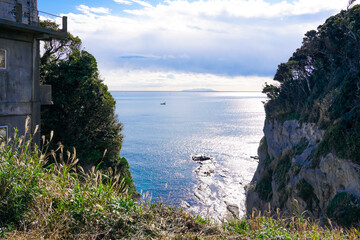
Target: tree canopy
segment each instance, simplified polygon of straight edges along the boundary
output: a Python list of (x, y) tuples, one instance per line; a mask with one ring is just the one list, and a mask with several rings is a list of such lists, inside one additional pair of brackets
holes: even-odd
[(320, 145), (317, 154), (322, 155), (334, 150), (340, 157), (348, 158), (360, 163), (360, 54), (360, 6), (357, 5), (349, 9), (327, 19), (325, 23), (318, 27), (317, 31), (313, 30), (306, 33), (302, 46), (295, 51), (289, 61), (279, 65), (274, 79), (281, 84), (275, 86), (266, 84), (263, 92), (267, 94), (270, 99), (265, 105), (267, 120), (276, 119), (281, 121), (291, 119), (316, 123), (326, 130), (325, 138)]
[[(49, 135), (52, 130), (54, 131), (53, 144), (54, 149), (60, 142), (67, 151), (75, 147), (77, 156), (81, 165), (86, 169), (100, 164), (100, 167), (116, 167), (125, 177), (128, 185), (134, 190), (134, 188), (128, 164), (125, 158), (119, 158), (123, 137), (121, 133), (122, 128), (122, 124), (118, 122), (115, 112), (115, 101), (100, 77), (96, 60), (89, 52), (81, 49), (81, 40), (69, 34), (68, 38), (60, 40), (54, 40), (44, 43), (44, 50), (40, 60), (40, 73), (42, 83), (52, 85), (52, 91), (53, 105), (43, 106), (41, 113), (41, 124), (42, 134)], [(56, 24), (47, 21), (40, 23), (44, 26), (53, 28), (57, 28)]]

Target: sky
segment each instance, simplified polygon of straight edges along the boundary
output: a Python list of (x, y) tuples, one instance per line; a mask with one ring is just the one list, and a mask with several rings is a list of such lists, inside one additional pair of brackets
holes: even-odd
[[(134, 91), (177, 91), (202, 88), (224, 91), (260, 91), (266, 82), (271, 82), (278, 66), (282, 62), (286, 62), (295, 50), (300, 47), (304, 35), (307, 31), (315, 29), (329, 17), (346, 8), (348, 0), (64, 0), (60, 1), (38, 0), (38, 10), (62, 16), (68, 16), (68, 31), (82, 39), (84, 49), (94, 55), (97, 60), (101, 77), (111, 90)], [(47, 18), (52, 16), (41, 13), (40, 15)]]

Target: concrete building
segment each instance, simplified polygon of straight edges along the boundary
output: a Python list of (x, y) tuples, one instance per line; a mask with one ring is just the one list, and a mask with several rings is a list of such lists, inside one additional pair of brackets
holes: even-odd
[[(40, 127), (40, 106), (43, 104), (51, 104), (51, 86), (47, 85), (40, 85), (39, 72), (39, 40), (50, 40), (53, 38), (63, 38), (67, 36), (67, 25), (66, 17), (63, 17), (62, 31), (57, 31), (40, 27), (37, 6), (37, 0), (0, 0), (0, 141), (4, 141), (13, 135), (15, 127), (19, 130), (19, 134), (23, 134), (25, 129), (25, 119), (30, 115), (30, 131), (33, 132), (38, 124)], [(39, 130), (37, 134), (34, 138), (35, 142), (39, 144)]]

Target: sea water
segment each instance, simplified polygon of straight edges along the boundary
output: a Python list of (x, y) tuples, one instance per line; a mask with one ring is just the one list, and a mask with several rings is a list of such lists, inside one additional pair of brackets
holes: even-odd
[[(151, 200), (160, 200), (166, 203), (187, 208), (190, 212), (220, 219), (231, 214), (243, 215), (245, 196), (244, 186), (251, 181), (257, 165), (257, 160), (251, 157), (257, 155), (257, 149), (263, 134), (262, 130), (265, 117), (263, 103), (267, 97), (260, 92), (125, 92), (113, 91), (112, 94), (116, 101), (116, 111), (119, 121), (123, 123), (124, 128), (123, 132), (124, 138), (121, 152), (121, 156), (127, 158), (136, 188), (140, 192), (152, 196)], [(210, 162), (198, 163), (190, 158), (195, 154), (204, 154), (214, 159)], [(234, 207), (238, 207), (239, 212), (233, 211)]]

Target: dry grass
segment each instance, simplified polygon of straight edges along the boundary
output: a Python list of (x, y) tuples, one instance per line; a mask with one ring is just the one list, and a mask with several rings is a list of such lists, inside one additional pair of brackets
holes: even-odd
[[(30, 150), (31, 141), (25, 141), (24, 137), (15, 137), (11, 144), (0, 146), (0, 236), (6, 239), (359, 239), (359, 231), (355, 228), (347, 230), (333, 226), (330, 221), (328, 227), (321, 227), (319, 223), (299, 215), (288, 218), (283, 217), (278, 214), (271, 216), (270, 212), (263, 214), (257, 213), (248, 218), (238, 219), (229, 219), (220, 224), (216, 224), (209, 219), (190, 215), (181, 209), (166, 205), (161, 202), (135, 201), (128, 194), (123, 181), (115, 170), (100, 171), (93, 167), (90, 173), (85, 173), (81, 167), (77, 165), (76, 155), (62, 152), (61, 145), (57, 151), (57, 155), (53, 150), (48, 154), (39, 154), (39, 149)], [(46, 160), (49, 155), (59, 156), (56, 162), (46, 166)]]

